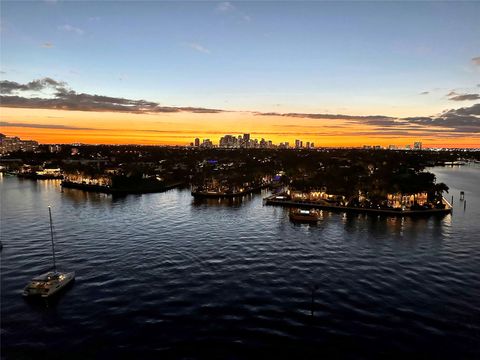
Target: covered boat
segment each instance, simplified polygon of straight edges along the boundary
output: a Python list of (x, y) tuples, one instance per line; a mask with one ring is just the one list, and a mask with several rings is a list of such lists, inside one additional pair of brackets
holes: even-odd
[(311, 209), (312, 210), (296, 209), (291, 209), (289, 215), (290, 219), (294, 221), (301, 222), (310, 222), (314, 223), (318, 221), (320, 216), (319, 212), (315, 210)]

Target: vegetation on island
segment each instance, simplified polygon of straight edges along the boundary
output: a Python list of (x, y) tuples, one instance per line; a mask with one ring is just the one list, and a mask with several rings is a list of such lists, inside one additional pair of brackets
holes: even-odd
[[(48, 146), (42, 146), (34, 153), (13, 153), (1, 158), (2, 164), (11, 171), (19, 170), (25, 164), (38, 168), (53, 165), (60, 167), (67, 179), (95, 183), (103, 179), (106, 185), (126, 190), (153, 190), (157, 187), (180, 184), (203, 188), (213, 185), (232, 189), (258, 185), (267, 180), (279, 187), (284, 186), (293, 191), (308, 192), (322, 189), (330, 194), (341, 196), (348, 202), (361, 198), (375, 204), (384, 202), (388, 194), (408, 194), (427, 193), (432, 202), (438, 201), (449, 188), (446, 184), (436, 182), (435, 176), (426, 168), (462, 159), (480, 160), (480, 152), (459, 150), (441, 151), (422, 151), (343, 149), (305, 149), (301, 150), (287, 149), (203, 149), (184, 147), (83, 145), (79, 146), (63, 145), (51, 153)], [(18, 158), (18, 162), (6, 161)]]

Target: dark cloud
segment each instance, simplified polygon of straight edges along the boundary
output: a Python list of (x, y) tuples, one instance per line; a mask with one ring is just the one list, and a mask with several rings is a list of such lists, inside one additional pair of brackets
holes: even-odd
[(480, 65), (480, 56), (476, 57), (475, 57), (471, 59), (474, 65)]
[(480, 103), (471, 106), (457, 109), (448, 110), (435, 117), (411, 117), (402, 119), (408, 122), (418, 124), (429, 127), (439, 127), (447, 129), (450, 131), (466, 133), (480, 133)]
[[(223, 110), (192, 107), (163, 106), (155, 101), (137, 100), (76, 92), (68, 87), (66, 83), (49, 78), (42, 78), (23, 84), (6, 80), (0, 81), (1, 105), (7, 107), (88, 111), (123, 112), (145, 114), (186, 112), (197, 113), (216, 113), (223, 112)], [(425, 134), (450, 132), (464, 136), (468, 133), (480, 133), (480, 103), (471, 106), (448, 110), (436, 116), (429, 116), (400, 118), (378, 115), (360, 116), (337, 114), (307, 113), (278, 113), (274, 112), (264, 113), (253, 113), (260, 116), (274, 116), (294, 118), (341, 120), (346, 122), (372, 126), (374, 130), (366, 130), (365, 135), (378, 135), (382, 132), (389, 136), (424, 132)], [(479, 94), (459, 94), (451, 91), (449, 97), (470, 96), (470, 100), (475, 100), (480, 98)], [(58, 129), (91, 130), (88, 128), (69, 127), (62, 125), (51, 125)], [(31, 93), (38, 93), (44, 90), (50, 90), (50, 97), (46, 97), (41, 94), (31, 95)], [(4, 126), (13, 126), (18, 123), (4, 123)], [(31, 96), (22, 96), (24, 92)], [(39, 124), (37, 127), (48, 127)], [(327, 134), (332, 134), (330, 130)]]
[(465, 107), (444, 112), (444, 114), (465, 115), (471, 115), (480, 116), (480, 102), (469, 107)]
[[(191, 107), (174, 107), (162, 106), (158, 103), (144, 100), (136, 100), (92, 94), (79, 93), (67, 87), (66, 83), (57, 81), (50, 78), (43, 78), (24, 84), (6, 80), (0, 82), (1, 104), (8, 107), (30, 108), (55, 109), (85, 111), (103, 111), (120, 112), (143, 113), (167, 113), (183, 111), (197, 113), (217, 113), (222, 110)], [(53, 97), (29, 97), (19, 96), (19, 93), (28, 91), (33, 92), (38, 92), (46, 89), (50, 89), (54, 91)]]
[(177, 107), (176, 109), (180, 110), (181, 111), (197, 113), (215, 113), (224, 112), (224, 110), (212, 109), (203, 108), (189, 107)]
[(33, 91), (37, 92), (48, 88), (52, 88), (59, 91), (65, 87), (66, 83), (57, 81), (51, 78), (45, 77), (45, 78), (34, 80), (26, 84), (22, 84), (12, 81), (4, 80), (0, 81), (0, 94), (11, 94), (15, 92), (29, 91)]
[(465, 94), (459, 93), (453, 90), (447, 94), (448, 99), (454, 101), (465, 101), (478, 100), (480, 99), (480, 95), (475, 93)]
[(296, 117), (297, 118), (321, 119), (342, 120), (361, 121), (366, 123), (375, 124), (383, 124), (381, 125), (389, 124), (393, 124), (396, 118), (386, 116), (378, 115), (361, 116), (357, 116), (338, 114), (326, 114), (304, 113), (280, 113), (270, 112), (268, 113), (256, 113), (257, 115), (268, 116)]
[[(459, 136), (463, 136), (467, 133), (480, 133), (480, 104), (476, 104), (470, 107), (450, 110), (444, 112), (438, 116), (426, 117), (418, 117), (396, 118), (378, 115), (372, 116), (355, 116), (339, 114), (323, 114), (277, 113), (256, 113), (260, 115), (308, 118), (319, 119), (337, 119), (374, 126), (377, 131), (376, 136), (380, 132), (387, 134), (394, 134), (399, 135), (411, 134), (411, 131), (424, 132), (437, 132), (446, 131), (459, 133)], [(370, 131), (366, 131), (365, 134), (355, 133), (360, 136), (365, 135), (374, 135)]]
[(408, 117), (402, 119), (405, 120), (409, 122), (419, 123), (423, 124), (425, 123), (429, 123), (433, 120), (432, 119), (431, 117)]
[[(385, 132), (388, 128), (393, 131), (397, 131), (397, 135), (403, 135), (402, 131), (434, 131), (438, 132), (440, 128), (444, 128), (454, 132), (463, 133), (480, 133), (480, 104), (476, 104), (470, 107), (448, 110), (437, 116), (427, 117), (417, 117), (397, 118), (379, 115), (369, 116), (355, 116), (339, 114), (313, 114), (291, 113), (256, 113), (260, 115), (307, 118), (316, 119), (336, 119), (373, 126), (379, 131)], [(363, 134), (356, 133), (358, 136)]]
[(458, 101), (477, 100), (479, 100), (480, 99), (480, 95), (478, 94), (460, 94), (449, 98), (449, 100)]
[(32, 128), (53, 129), (74, 130), (98, 130), (94, 128), (81, 127), (69, 126), (65, 125), (43, 124), (23, 123), (19, 123), (5, 122), (1, 121), (0, 123), (0, 127), (15, 127)]
[(429, 94), (429, 91), (424, 91), (419, 94), (421, 95), (425, 95)]

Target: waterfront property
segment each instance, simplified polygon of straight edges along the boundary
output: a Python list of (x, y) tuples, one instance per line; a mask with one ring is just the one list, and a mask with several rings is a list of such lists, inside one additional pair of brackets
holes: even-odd
[(200, 198), (227, 198), (240, 197), (252, 193), (261, 189), (269, 185), (264, 183), (264, 185), (250, 186), (237, 188), (235, 187), (231, 188), (229, 187), (211, 188), (193, 187), (191, 192), (192, 196)]
[[(349, 202), (341, 201), (346, 197), (323, 195), (324, 198), (318, 198), (312, 195), (308, 194), (299, 195), (298, 192), (293, 192), (293, 196), (289, 192), (274, 194), (264, 198), (265, 205), (276, 205), (289, 207), (308, 208), (313, 208), (333, 211), (354, 212), (368, 213), (401, 216), (408, 215), (413, 216), (435, 214), (439, 214), (444, 215), (452, 212), (452, 206), (443, 196), (441, 200), (434, 203), (428, 203), (423, 194), (397, 195), (391, 195), (388, 201), (396, 206), (383, 206), (379, 204), (374, 204), (370, 202), (354, 202), (350, 200)], [(421, 203), (409, 201), (417, 197), (421, 198)], [(336, 197), (339, 201), (334, 200)]]
[(428, 206), (430, 205), (428, 201), (428, 196), (427, 192), (421, 192), (416, 194), (403, 194), (401, 193), (387, 194), (387, 206), (395, 209), (399, 208), (406, 209), (410, 209), (416, 206)]
[(193, 185), (191, 193), (193, 197), (204, 198), (230, 198), (243, 196), (267, 187), (271, 184), (270, 178), (265, 177), (256, 181), (245, 182), (239, 185), (235, 185), (229, 184), (227, 180), (220, 181), (213, 179), (203, 185)]
[(60, 168), (58, 167), (54, 167), (56, 168), (44, 168), (40, 170), (36, 171), (34, 177), (37, 179), (63, 179), (63, 175)]
[[(368, 208), (407, 209), (442, 206), (441, 194), (449, 189), (446, 184), (436, 183), (434, 175), (425, 171), (427, 165), (467, 156), (462, 152), (421, 152), (400, 153), (389, 151), (369, 151), (350, 149), (320, 149), (313, 151), (296, 151), (265, 149), (219, 149), (173, 148), (127, 146), (118, 147), (108, 146), (78, 146), (73, 147), (63, 146), (54, 152), (50, 152), (50, 147), (40, 148), (38, 153), (12, 154), (10, 159), (2, 159), (3, 171), (24, 177), (40, 179), (65, 176), (64, 187), (73, 187), (91, 191), (133, 193), (164, 191), (175, 184), (184, 184), (192, 186), (192, 195), (198, 197), (232, 197), (244, 195), (268, 184), (276, 193), (288, 188), (291, 200), (313, 202), (317, 204)], [(23, 155), (19, 163), (13, 156)], [(477, 154), (472, 152), (468, 156), (474, 159)]]

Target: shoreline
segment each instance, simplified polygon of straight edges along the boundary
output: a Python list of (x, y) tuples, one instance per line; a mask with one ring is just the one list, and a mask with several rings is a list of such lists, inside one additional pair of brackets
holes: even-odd
[(184, 182), (179, 182), (154, 188), (136, 189), (130, 189), (112, 188), (108, 186), (78, 183), (63, 180), (60, 185), (63, 188), (75, 189), (85, 191), (104, 193), (108, 194), (117, 195), (139, 194), (156, 193), (164, 192), (184, 185)]
[(191, 195), (195, 198), (232, 198), (244, 196), (263, 189), (269, 186), (269, 184), (265, 184), (263, 185), (258, 186), (242, 191), (243, 192), (229, 193), (212, 193), (200, 191), (191, 191)]

